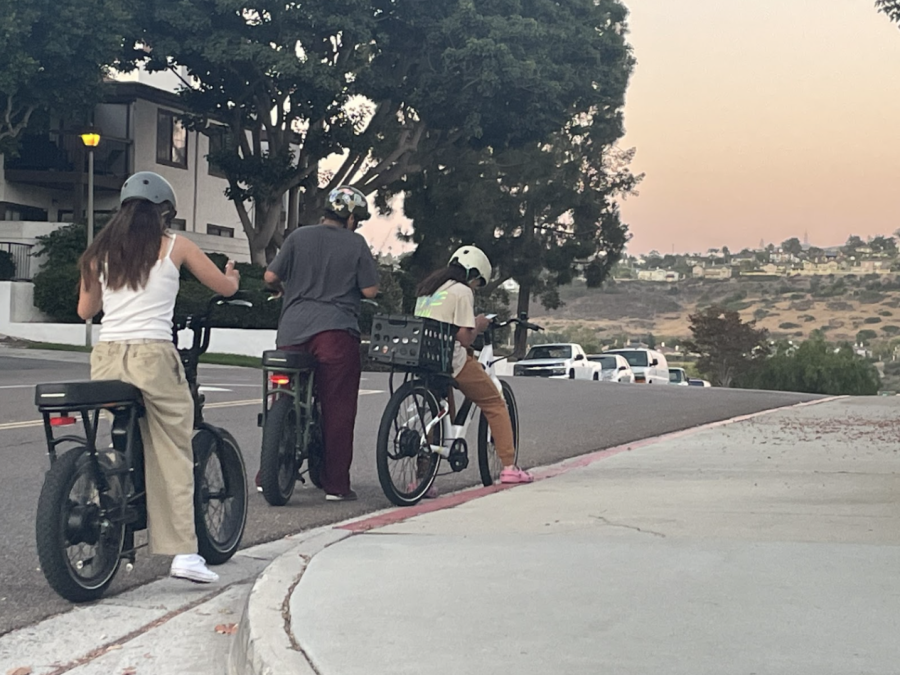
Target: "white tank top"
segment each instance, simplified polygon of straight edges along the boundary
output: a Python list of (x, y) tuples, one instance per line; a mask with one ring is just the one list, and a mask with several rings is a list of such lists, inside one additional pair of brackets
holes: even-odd
[(179, 288), (179, 272), (170, 257), (175, 241), (175, 234), (168, 234), (171, 240), (164, 258), (158, 260), (149, 273), (146, 286), (136, 291), (126, 285), (113, 291), (107, 287), (105, 278), (101, 275), (103, 316), (99, 336), (100, 342), (111, 342), (138, 339), (172, 339), (172, 319), (176, 298)]

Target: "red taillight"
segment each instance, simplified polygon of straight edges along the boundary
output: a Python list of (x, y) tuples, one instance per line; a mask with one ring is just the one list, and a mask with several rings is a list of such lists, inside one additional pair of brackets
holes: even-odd
[(61, 416), (57, 417), (50, 418), (50, 426), (65, 426), (77, 424), (77, 418), (70, 416)]
[(290, 376), (283, 374), (272, 374), (269, 378), (271, 384), (277, 386), (284, 386), (290, 384)]

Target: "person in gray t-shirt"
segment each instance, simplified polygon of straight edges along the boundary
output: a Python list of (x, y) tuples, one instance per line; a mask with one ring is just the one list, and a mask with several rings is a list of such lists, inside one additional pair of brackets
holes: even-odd
[(325, 452), (321, 483), (328, 501), (345, 501), (357, 498), (350, 486), (350, 469), (353, 451), (353, 436), (361, 371), (358, 319), (362, 297), (373, 298), (378, 294), (379, 274), (377, 265), (364, 238), (355, 232), (359, 224), (370, 216), (363, 193), (349, 186), (341, 186), (329, 193), (325, 217), (320, 224), (297, 229), (285, 239), (283, 246), (265, 273), (265, 281), (284, 295), (276, 342), (279, 349), (307, 351), (317, 359), (316, 388), (322, 411), (322, 424)]

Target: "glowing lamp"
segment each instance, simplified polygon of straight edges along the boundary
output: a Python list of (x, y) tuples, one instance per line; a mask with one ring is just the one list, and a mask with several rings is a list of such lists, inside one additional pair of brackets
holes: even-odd
[(92, 132), (87, 132), (80, 135), (81, 140), (86, 147), (93, 148), (97, 147), (101, 139), (101, 135), (94, 131), (90, 131)]

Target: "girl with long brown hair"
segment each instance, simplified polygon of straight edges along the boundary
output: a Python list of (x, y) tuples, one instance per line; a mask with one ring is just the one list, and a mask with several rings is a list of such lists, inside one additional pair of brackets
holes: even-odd
[(191, 241), (167, 230), (175, 214), (176, 198), (170, 183), (153, 172), (139, 172), (127, 179), (120, 194), (120, 208), (80, 258), (81, 284), (77, 314), (86, 321), (103, 311), (98, 343), (91, 353), (91, 379), (120, 379), (141, 389), (146, 412), (140, 423), (144, 447), (149, 540), (152, 553), (174, 556), (170, 570), (172, 576), (206, 584), (219, 579), (198, 553), (194, 524), (192, 435), (193, 429), (193, 404), (182, 365), (173, 340), (172, 316), (179, 287), (179, 272), (182, 265), (214, 292), (231, 297), (239, 288), (239, 274), (229, 260), (224, 273)]

